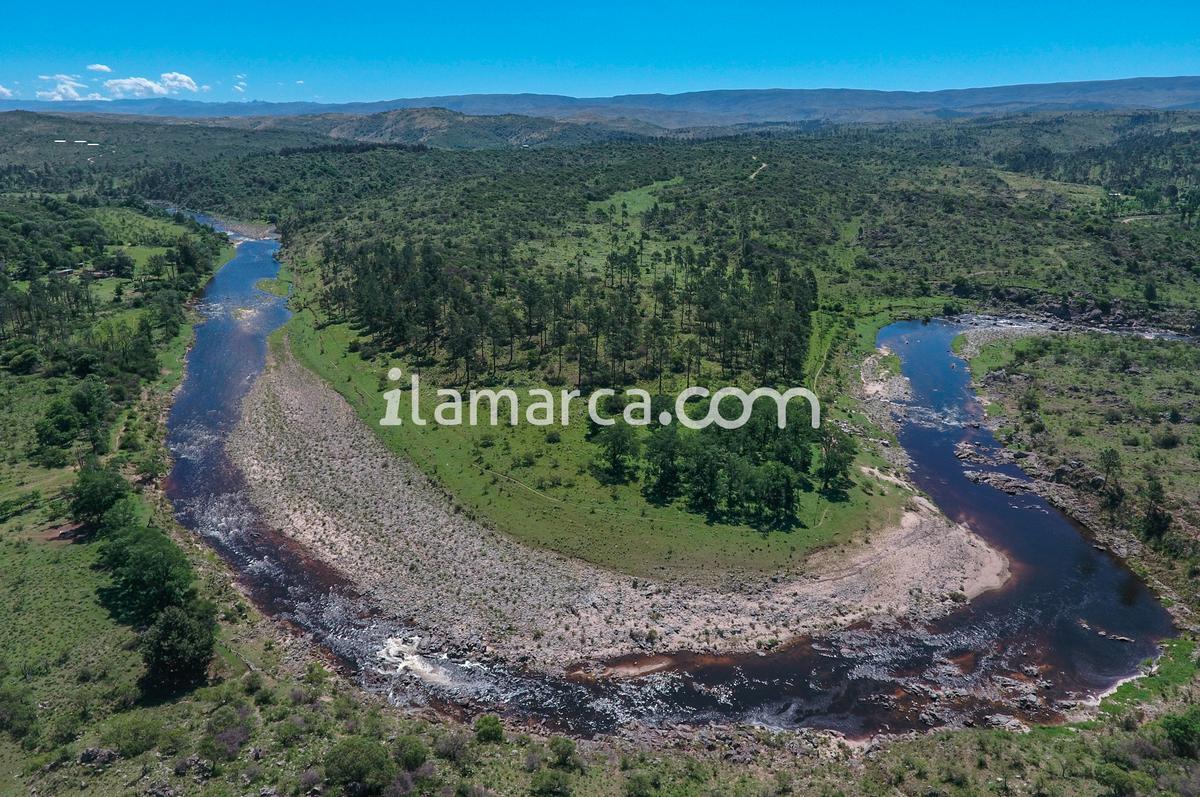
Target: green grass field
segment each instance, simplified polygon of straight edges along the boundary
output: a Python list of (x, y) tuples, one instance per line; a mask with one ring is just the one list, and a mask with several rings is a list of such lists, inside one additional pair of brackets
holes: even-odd
[(286, 263), (281, 263), (277, 276), (273, 278), (263, 279), (259, 280), (255, 285), (256, 288), (272, 295), (288, 298), (292, 290), (292, 279), (289, 267)]

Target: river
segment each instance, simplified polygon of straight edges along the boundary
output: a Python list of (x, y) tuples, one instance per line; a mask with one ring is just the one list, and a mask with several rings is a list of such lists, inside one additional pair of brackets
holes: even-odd
[[(1046, 722), (1133, 674), (1173, 631), (1170, 617), (1149, 589), (1116, 557), (1093, 546), (1083, 531), (1033, 493), (1009, 494), (967, 478), (969, 467), (955, 456), (955, 444), (968, 440), (985, 456), (1000, 450), (990, 432), (975, 423), (981, 411), (962, 363), (949, 348), (960, 327), (947, 321), (895, 323), (880, 331), (878, 341), (896, 353), (912, 386), (912, 406), (898, 438), (913, 462), (911, 478), (950, 517), (961, 522), (1008, 555), (1013, 576), (1004, 587), (927, 626), (875, 627), (869, 624), (798, 642), (770, 655), (703, 656), (680, 653), (669, 669), (639, 678), (615, 681), (547, 677), (496, 664), (420, 655), (401, 641), (419, 635), (355, 593), (349, 582), (266, 524), (248, 501), (244, 478), (225, 455), (224, 441), (237, 424), (240, 403), (266, 362), (267, 336), (290, 317), (284, 300), (253, 287), (278, 271), (276, 240), (242, 240), (235, 257), (212, 278), (198, 307), (203, 316), (187, 361), (187, 372), (168, 419), (168, 445), (175, 459), (165, 487), (180, 522), (206, 540), (236, 572), (241, 584), (264, 611), (289, 622), (329, 649), (366, 688), (385, 693), (396, 703), (497, 711), (582, 735), (614, 732), (631, 723), (668, 726), (747, 722), (778, 728), (829, 728), (854, 736), (957, 724), (1003, 722), (1007, 716)], [(1014, 465), (988, 466), (1019, 479), (1026, 478)]]

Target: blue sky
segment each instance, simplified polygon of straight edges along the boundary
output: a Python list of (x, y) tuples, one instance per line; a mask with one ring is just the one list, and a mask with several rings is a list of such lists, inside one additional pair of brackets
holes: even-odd
[(329, 102), (484, 92), (540, 92), (582, 96), (750, 87), (841, 87), (912, 90), (1142, 76), (1200, 74), (1200, 3), (1023, 3), (806, 3), (499, 2), (285, 3), (79, 3), (69, 0), (51, 3), (14, 2), (5, 10), (0, 45), (0, 94), (23, 98), (170, 96), (209, 100), (317, 100)]

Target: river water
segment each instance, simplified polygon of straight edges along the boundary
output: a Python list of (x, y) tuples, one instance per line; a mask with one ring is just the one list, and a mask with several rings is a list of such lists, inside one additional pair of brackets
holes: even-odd
[[(975, 424), (981, 412), (962, 362), (949, 349), (960, 327), (943, 321), (895, 323), (880, 331), (878, 342), (895, 351), (912, 386), (912, 405), (898, 437), (913, 462), (912, 479), (950, 517), (963, 523), (1010, 557), (1010, 583), (927, 626), (861, 626), (796, 643), (770, 655), (705, 656), (680, 653), (668, 669), (640, 678), (616, 681), (545, 677), (509, 667), (418, 653), (419, 629), (409, 628), (357, 594), (346, 580), (267, 525), (248, 501), (244, 478), (225, 454), (224, 441), (237, 423), (240, 403), (266, 362), (267, 336), (290, 317), (284, 300), (253, 287), (278, 271), (276, 240), (246, 240), (206, 288), (187, 373), (168, 419), (168, 443), (175, 460), (165, 488), (181, 523), (204, 538), (232, 567), (261, 609), (294, 625), (330, 650), (369, 689), (386, 693), (396, 703), (497, 711), (579, 734), (611, 733), (632, 722), (661, 726), (748, 722), (776, 728), (823, 727), (855, 736), (964, 723), (1002, 722), (1007, 715), (1031, 721), (1053, 721), (1075, 702), (1087, 700), (1135, 672), (1173, 631), (1169, 614), (1121, 560), (1095, 547), (1081, 530), (1036, 495), (1007, 493), (972, 481), (954, 449), (960, 441), (971, 442), (984, 457), (1000, 450), (991, 433)], [(988, 469), (1025, 479), (1014, 465), (990, 465)]]

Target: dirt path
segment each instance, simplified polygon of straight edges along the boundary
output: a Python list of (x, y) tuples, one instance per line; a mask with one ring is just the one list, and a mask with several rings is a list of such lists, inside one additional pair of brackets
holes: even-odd
[[(809, 557), (806, 575), (781, 582), (765, 577), (744, 580), (737, 591), (641, 580), (520, 544), (465, 517), (413, 465), (389, 452), (338, 394), (286, 355), (270, 364), (245, 401), (242, 420), (229, 442), (230, 454), (246, 475), (253, 499), (272, 524), (345, 573), (387, 611), (429, 630), (437, 647), (466, 654), (486, 652), (551, 673), (633, 652), (731, 652), (855, 622), (871, 616), (936, 616), (955, 606), (955, 600), (996, 587), (1007, 578), (1007, 560), (963, 527), (948, 521), (923, 499), (913, 497), (893, 527), (870, 533), (870, 544), (831, 549)], [(893, 478), (880, 474), (878, 489), (898, 489)]]

